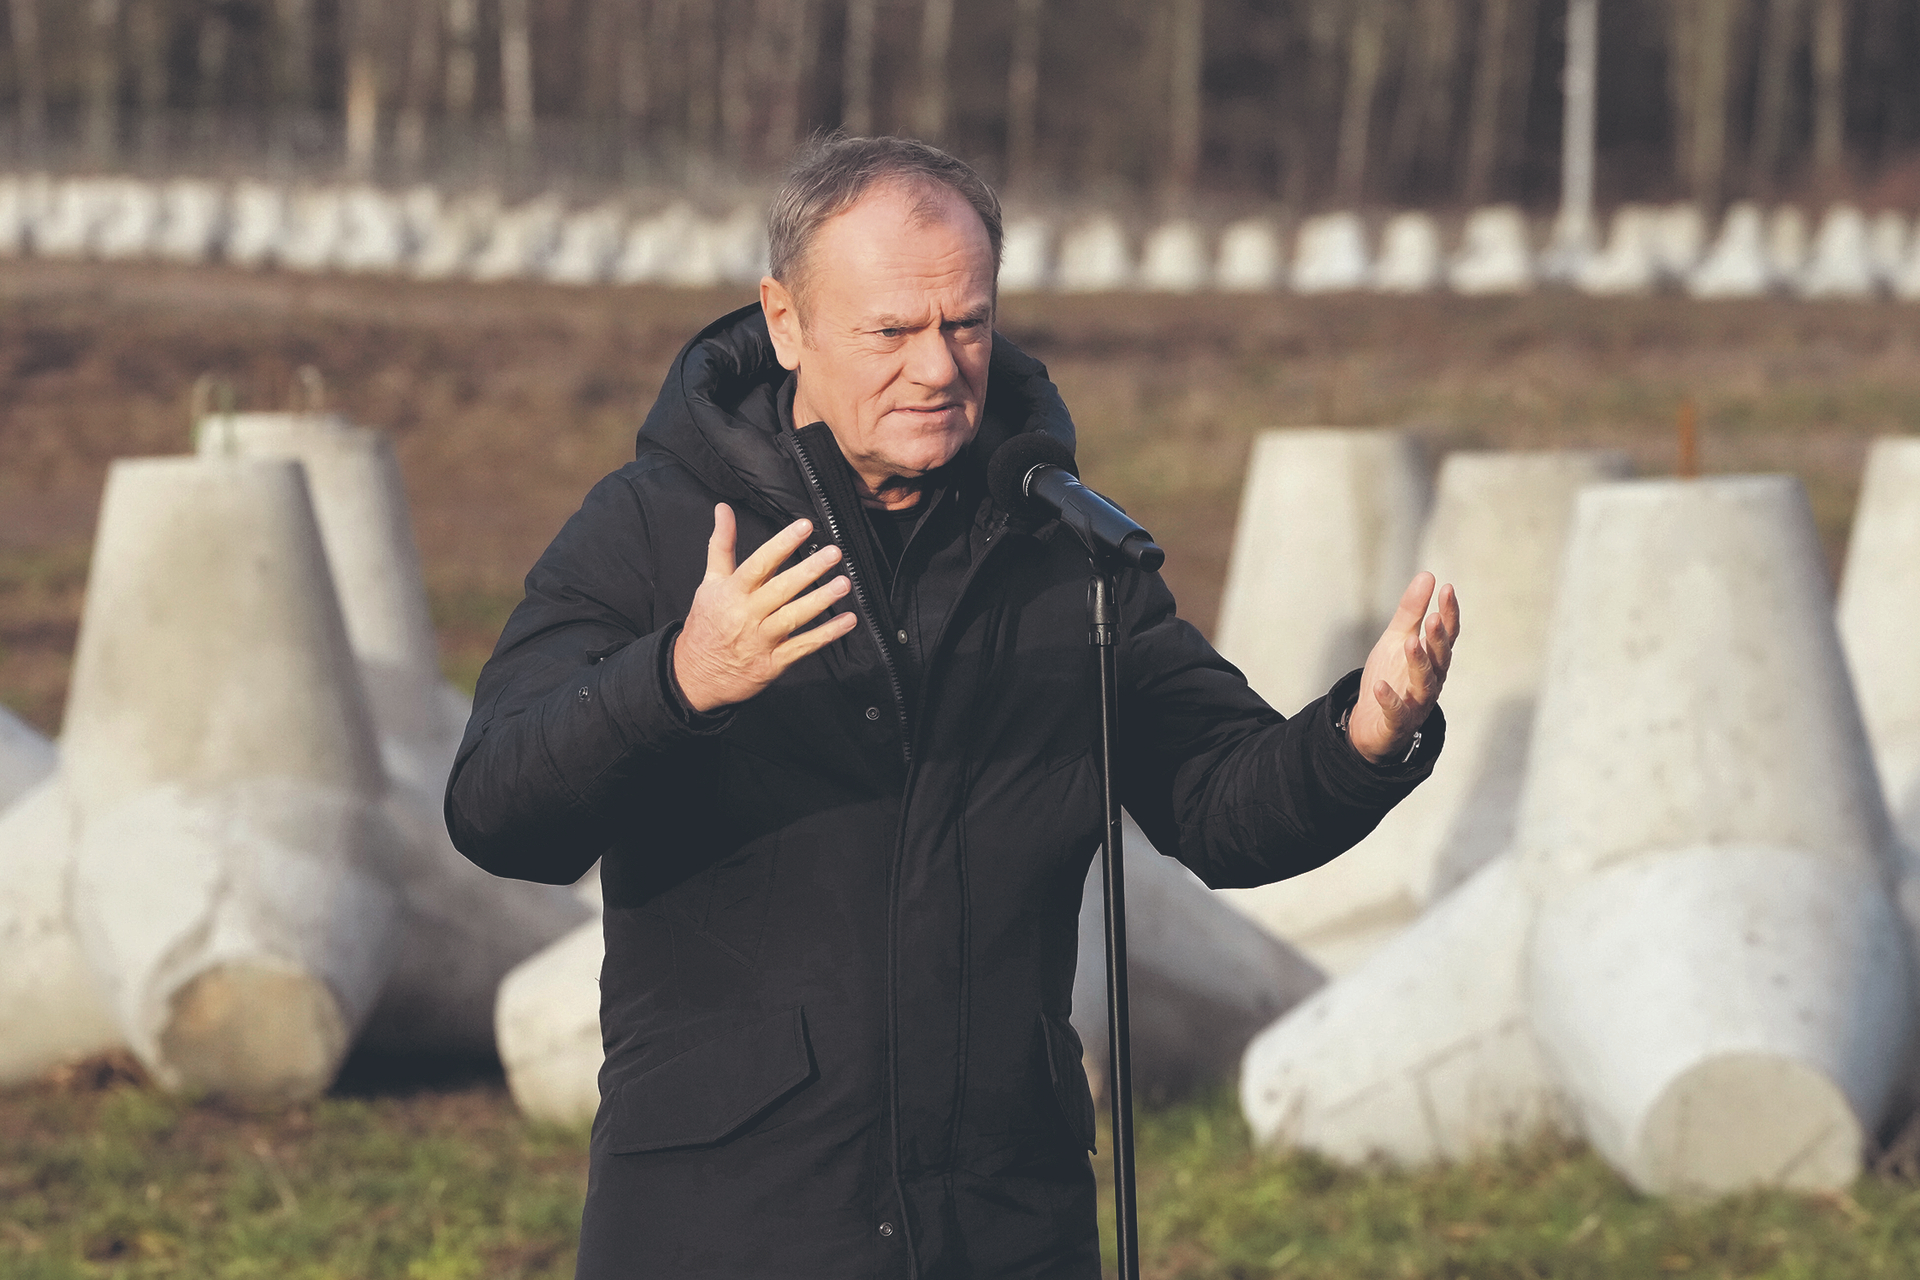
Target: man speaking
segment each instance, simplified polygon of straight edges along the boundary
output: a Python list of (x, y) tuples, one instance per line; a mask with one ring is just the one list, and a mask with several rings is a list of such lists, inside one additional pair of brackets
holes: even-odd
[[(1043, 367), (993, 332), (1002, 219), (996, 197), (964, 163), (915, 141), (857, 138), (828, 141), (800, 163), (774, 200), (760, 303), (717, 320), (682, 349), (638, 435), (636, 459), (598, 483), (535, 566), (480, 684), (445, 804), (453, 840), (476, 863), (499, 875), (567, 884), (600, 859), (607, 914), (601, 1013), (605, 1052), (577, 1274), (585, 1280), (1098, 1277), (1092, 1104), (1069, 1017), (1082, 886), (1102, 832), (1084, 548), (1057, 522), (994, 501), (986, 462), (1015, 435), (1044, 432), (1070, 451), (1075, 427)], [(1450, 587), (1422, 629), (1433, 578), (1417, 576), (1365, 666), (1289, 720), (1270, 709), (1188, 623), (1155, 573), (1122, 573), (1120, 797), (1149, 836), (1214, 887), (1259, 885), (1315, 868), (1361, 839), (1431, 768), (1445, 730), (1435, 705), (1460, 623)]]

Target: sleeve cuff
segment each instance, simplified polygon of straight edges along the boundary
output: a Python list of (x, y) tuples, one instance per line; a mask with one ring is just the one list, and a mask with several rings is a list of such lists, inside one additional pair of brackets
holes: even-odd
[(1405, 761), (1373, 764), (1356, 749), (1342, 727), (1358, 700), (1362, 670), (1355, 669), (1337, 681), (1324, 699), (1320, 716), (1325, 757), (1331, 769), (1358, 792), (1388, 791), (1397, 797), (1430, 774), (1444, 743), (1446, 729), (1445, 716), (1437, 704), (1419, 731), (1419, 742)]
[(659, 680), (674, 718), (685, 728), (699, 735), (719, 731), (732, 721), (733, 714), (730, 708), (721, 708), (711, 712), (701, 712), (693, 709), (678, 681), (673, 662), (675, 645), (683, 624), (676, 621), (664, 629), (658, 646)]

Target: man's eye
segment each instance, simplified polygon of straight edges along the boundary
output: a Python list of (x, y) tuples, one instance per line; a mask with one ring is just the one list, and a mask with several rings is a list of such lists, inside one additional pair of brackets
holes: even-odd
[(894, 338), (900, 336), (904, 330), (897, 328), (883, 328), (876, 331), (878, 335), (884, 338)]

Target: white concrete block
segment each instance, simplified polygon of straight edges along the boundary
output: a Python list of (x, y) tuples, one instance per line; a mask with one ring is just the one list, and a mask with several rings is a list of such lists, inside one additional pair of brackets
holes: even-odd
[(1659, 278), (1653, 244), (1660, 211), (1652, 206), (1627, 204), (1614, 211), (1605, 248), (1579, 265), (1572, 282), (1585, 293), (1605, 296), (1644, 294), (1652, 290)]
[(1707, 230), (1704, 216), (1699, 206), (1691, 202), (1679, 202), (1657, 211), (1650, 228), (1650, 248), (1660, 280), (1666, 284), (1681, 285), (1699, 264), (1706, 245)]
[(1134, 284), (1134, 270), (1126, 235), (1117, 221), (1108, 215), (1096, 215), (1068, 228), (1062, 236), (1056, 279), (1056, 286), (1064, 292), (1095, 292), (1128, 289)]
[(103, 199), (104, 209), (94, 237), (93, 249), (95, 256), (104, 261), (120, 261), (147, 256), (154, 246), (162, 220), (163, 208), (160, 190), (150, 184), (132, 179), (118, 179), (106, 184)]
[(1902, 301), (1920, 301), (1920, 232), (1911, 237), (1905, 257), (1890, 277), (1888, 285), (1890, 291), (1895, 298)]
[(1449, 730), (1444, 762), (1361, 843), (1323, 867), (1274, 885), (1228, 892), (1235, 902), (1331, 972), (1349, 973), (1425, 909), (1510, 846), (1563, 552), (1577, 494), (1587, 485), (1621, 478), (1629, 471), (1624, 455), (1601, 451), (1452, 453), (1442, 463), (1433, 508), (1413, 564), (1454, 585), (1472, 624), (1472, 641), (1457, 652), (1443, 699)]
[(664, 283), (671, 274), (707, 273), (705, 279), (687, 281), (696, 285), (718, 284), (718, 269), (702, 254), (696, 252), (700, 220), (698, 212), (685, 202), (676, 202), (655, 214), (637, 219), (628, 227), (623, 246), (613, 268), (612, 279), (617, 284)]
[(1623, 862), (1549, 892), (1536, 922), (1530, 972), (1530, 1004), (1539, 1040), (1576, 1105), (1589, 1141), (1638, 1188), (1651, 1194), (1719, 1195), (1759, 1185), (1838, 1193), (1860, 1176), (1863, 1146), (1891, 1096), (1912, 1030), (1912, 989), (1902, 923), (1878, 868), (1779, 845), (1718, 844)]
[(57, 766), (57, 751), (50, 741), (4, 706), (0, 706), (0, 813), (51, 775)]
[(724, 283), (756, 286), (769, 270), (764, 207), (748, 202), (739, 206), (725, 218), (708, 225), (707, 232), (719, 279)]
[(1784, 476), (1601, 485), (1581, 494), (1570, 538), (1515, 843), (1545, 902), (1530, 961), (1530, 1005), (1539, 1039), (1597, 1148), (1637, 1185), (1651, 1191), (1713, 1194), (1757, 1184), (1840, 1190), (1860, 1171), (1860, 1138), (1878, 1125), (1914, 1027), (1904, 932), (1890, 895), (1893, 842), (1827, 599), (1822, 554), (1799, 482)]
[(1298, 231), (1290, 282), (1294, 292), (1306, 294), (1351, 291), (1364, 287), (1368, 281), (1370, 269), (1364, 224), (1355, 212), (1338, 212), (1307, 219)]
[(599, 980), (604, 957), (603, 923), (597, 918), (582, 924), (553, 945), (521, 964), (500, 984), (496, 1016), (496, 1035), (510, 1090), (517, 1106), (528, 1116), (558, 1124), (585, 1125), (591, 1121), (599, 1103), (598, 1074), (604, 1060), (599, 1012), (600, 994)]
[(546, 266), (546, 278), (557, 283), (582, 285), (601, 283), (608, 279), (623, 242), (627, 219), (624, 207), (616, 202), (608, 202), (569, 214), (564, 220), (554, 253)]
[(499, 216), (499, 199), (496, 193), (481, 191), (464, 194), (429, 211), (425, 201), (415, 200), (414, 216), (430, 216), (425, 233), (419, 238), (412, 262), (412, 273), (416, 278), (430, 280), (451, 278), (465, 273), (479, 247), (490, 236), (495, 219)]
[(30, 244), (30, 220), (23, 178), (9, 173), (0, 173), (0, 258), (18, 257), (26, 252)]
[(1403, 212), (1392, 217), (1383, 229), (1379, 256), (1373, 268), (1371, 284), (1375, 290), (1388, 293), (1413, 294), (1431, 291), (1441, 285), (1443, 260), (1439, 230), (1431, 216), (1417, 212)]
[(225, 260), (238, 266), (256, 268), (264, 266), (273, 260), (286, 233), (289, 214), (287, 194), (284, 189), (276, 185), (255, 181), (243, 181), (236, 184), (232, 191), (231, 220), (225, 243)]
[(73, 814), (63, 785), (51, 776), (24, 798), (0, 814), (0, 1088), (25, 1082), (58, 1065), (120, 1046), (123, 1042), (85, 958), (70, 920), (69, 885), (75, 846)]
[(1734, 298), (1759, 296), (1772, 287), (1775, 278), (1766, 253), (1763, 216), (1758, 206), (1747, 201), (1732, 206), (1727, 212), (1718, 238), (1701, 263), (1687, 278), (1687, 289), (1697, 298)]
[(1809, 251), (1807, 221), (1801, 210), (1793, 206), (1782, 206), (1774, 211), (1767, 223), (1765, 250), (1770, 271), (1776, 282), (1789, 285), (1798, 280), (1808, 265)]
[(1027, 217), (1009, 220), (1004, 227), (1002, 254), (998, 283), (1002, 291), (1012, 293), (1043, 291), (1051, 286), (1051, 229), (1043, 219)]
[(161, 457), (114, 463), (103, 500), (62, 741), (63, 771), (80, 821), (72, 903), (82, 945), (128, 1045), (163, 1085), (275, 1097), (309, 1096), (326, 1087), (388, 978), (399, 908), (391, 883), (401, 841), (383, 809), (387, 785), (301, 468), (293, 462)]
[(406, 263), (411, 247), (405, 208), (397, 197), (372, 186), (358, 185), (346, 189), (341, 195), (341, 230), (335, 253), (335, 264), (340, 270), (359, 273), (394, 273)]
[(1894, 289), (1907, 260), (1909, 239), (1909, 223), (1905, 214), (1892, 210), (1884, 210), (1873, 218), (1868, 231), (1868, 253), (1870, 269), (1877, 287), (1890, 292)]
[(472, 279), (483, 282), (540, 276), (558, 241), (565, 209), (557, 198), (549, 195), (538, 197), (500, 213), (493, 224), (491, 234), (477, 254), (469, 270)]
[(52, 183), (44, 210), (32, 225), (33, 247), (36, 256), (57, 259), (86, 257), (92, 250), (97, 231), (109, 208), (109, 190), (102, 180), (90, 178), (69, 178)]
[[(1246, 1045), (1255, 1034), (1325, 984), (1325, 975), (1297, 951), (1232, 910), (1178, 861), (1161, 855), (1128, 816), (1124, 835), (1131, 1051), (1136, 1095), (1148, 1101), (1169, 1099), (1232, 1080)], [(1103, 1097), (1109, 1072), (1103, 877), (1097, 856), (1084, 885), (1072, 1022), (1081, 1039), (1096, 1097)]]
[(1391, 430), (1293, 429), (1263, 432), (1253, 444), (1215, 642), (1275, 708), (1290, 715), (1326, 692), (1340, 675), (1361, 664), (1413, 575), (1413, 554), (1429, 501), (1429, 478), (1421, 448), (1410, 436)]
[(1473, 210), (1464, 225), (1461, 249), (1449, 266), (1448, 284), (1457, 294), (1480, 295), (1520, 293), (1530, 291), (1535, 282), (1533, 252), (1525, 217), (1516, 205), (1496, 205)]
[(1862, 299), (1875, 295), (1876, 283), (1870, 251), (1869, 230), (1865, 217), (1856, 206), (1841, 204), (1830, 208), (1823, 219), (1815, 239), (1810, 260), (1796, 282), (1797, 293), (1810, 299)]
[(278, 264), (287, 269), (302, 272), (323, 272), (338, 266), (338, 255), (346, 234), (345, 203), (342, 191), (335, 187), (297, 188), (288, 200), (285, 225), (276, 253)]
[(1193, 292), (1207, 286), (1209, 259), (1204, 233), (1196, 222), (1182, 218), (1163, 223), (1148, 236), (1143, 248), (1140, 270), (1140, 284), (1145, 289), (1168, 292)]
[(1241, 1104), (1259, 1147), (1306, 1149), (1349, 1163), (1379, 1156), (1407, 1165), (1462, 1159), (1546, 1129), (1571, 1130), (1571, 1116), (1528, 1024), (1524, 954), (1535, 904), (1511, 858), (1488, 866), (1353, 972), (1320, 991), (1251, 1041), (1240, 1077)]
[(1278, 288), (1285, 280), (1285, 257), (1278, 230), (1268, 219), (1250, 218), (1230, 224), (1222, 233), (1219, 241), (1215, 271), (1215, 285), (1226, 292), (1266, 292)]
[(1869, 452), (1848, 545), (1847, 558), (1838, 595), (1837, 624), (1856, 689), (1862, 691), (1860, 707), (1885, 798), (1894, 823), (1909, 849), (1920, 850), (1920, 665), (1913, 661), (1913, 636), (1920, 631), (1920, 439), (1892, 437), (1877, 440)]
[(212, 257), (228, 231), (227, 193), (218, 184), (199, 180), (183, 179), (170, 182), (162, 189), (162, 220), (152, 247), (153, 256), (163, 260), (188, 264), (204, 263)]
[(204, 419), (197, 440), (202, 455), (293, 459), (303, 462), (349, 640), (375, 724), (386, 772), (396, 785), (387, 810), (402, 834), (405, 853), (391, 867), (404, 909), (398, 956), (361, 1041), (380, 1048), (482, 1053), (492, 1051), (494, 996), (506, 972), (580, 923), (587, 911), (567, 889), (492, 877), (458, 854), (447, 836), (442, 808), (443, 790), (466, 719), (465, 699), (445, 687), (400, 470), (385, 434), (325, 415), (235, 414)]

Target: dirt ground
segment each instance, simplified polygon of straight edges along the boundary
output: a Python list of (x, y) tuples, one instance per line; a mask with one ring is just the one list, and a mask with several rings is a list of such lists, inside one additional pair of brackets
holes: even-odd
[[(407, 282), (166, 267), (0, 262), (0, 700), (50, 733), (58, 728), (102, 480), (111, 458), (186, 450), (195, 384), (242, 409), (287, 405), (305, 365), (321, 372), (330, 406), (393, 433), (407, 481), (450, 676), (470, 683), (518, 593), (519, 578), (594, 480), (632, 456), (632, 433), (680, 342), (749, 292)], [(1309, 424), (1407, 426), (1433, 449), (1602, 445), (1626, 449), (1644, 474), (1673, 469), (1675, 413), (1685, 397), (1697, 402), (1705, 471), (1793, 470), (1805, 479), (1821, 534), (1837, 569), (1866, 446), (1875, 435), (1920, 432), (1920, 308), (1895, 304), (1697, 303), (1673, 297), (1613, 301), (1547, 293), (1513, 299), (1082, 296), (1006, 298), (1000, 328), (1048, 363), (1077, 416), (1085, 476), (1126, 504), (1171, 551), (1166, 574), (1190, 619), (1213, 625), (1250, 438), (1261, 428)]]

